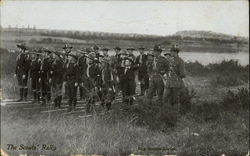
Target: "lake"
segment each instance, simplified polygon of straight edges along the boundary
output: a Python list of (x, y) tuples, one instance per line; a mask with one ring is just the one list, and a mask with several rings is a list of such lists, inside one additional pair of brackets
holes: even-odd
[(204, 65), (208, 65), (210, 63), (219, 63), (223, 61), (224, 60), (236, 60), (238, 61), (240, 65), (245, 66), (249, 64), (249, 53), (244, 52), (232, 53), (210, 53), (192, 52), (180, 52), (179, 55), (185, 61), (189, 62), (193, 62), (197, 61)]
[[(236, 60), (238, 61), (240, 65), (245, 66), (249, 64), (249, 53), (244, 52), (232, 53), (223, 53), (205, 52), (185, 52), (181, 51), (179, 54), (179, 55), (184, 61), (189, 62), (193, 62), (197, 61), (204, 65), (208, 65), (210, 63), (219, 63), (223, 61), (224, 60)], [(114, 55), (114, 51), (109, 51), (110, 56), (111, 55)], [(140, 53), (138, 51), (134, 51), (134, 54), (137, 55)]]

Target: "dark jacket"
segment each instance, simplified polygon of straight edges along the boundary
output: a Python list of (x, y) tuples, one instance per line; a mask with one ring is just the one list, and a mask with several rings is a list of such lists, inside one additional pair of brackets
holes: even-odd
[(69, 63), (66, 65), (65, 74), (65, 80), (68, 82), (75, 82), (73, 83), (77, 82), (80, 83), (80, 79), (79, 68), (77, 64), (73, 63)]
[(29, 58), (28, 54), (24, 53), (22, 53), (18, 55), (16, 61), (16, 67), (15, 74), (20, 75), (25, 75), (23, 74), (27, 75), (29, 71), (30, 67), (31, 60)]
[(62, 59), (55, 59), (52, 64), (51, 70), (52, 72), (52, 82), (55, 84), (59, 84), (63, 83), (64, 69), (63, 64), (64, 64)]
[(38, 79), (40, 75), (41, 61), (39, 58), (35, 58), (37, 59), (31, 61), (30, 68), (30, 77), (36, 79), (37, 77)]

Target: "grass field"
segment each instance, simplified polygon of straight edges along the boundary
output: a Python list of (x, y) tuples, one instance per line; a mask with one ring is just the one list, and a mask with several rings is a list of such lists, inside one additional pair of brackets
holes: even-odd
[[(190, 73), (190, 63), (187, 69), (188, 76), (185, 81), (189, 88), (194, 90), (195, 96), (184, 104), (191, 106), (183, 114), (179, 114), (176, 126), (170, 127), (166, 124), (169, 120), (168, 116), (169, 110), (162, 110), (165, 115), (159, 117), (157, 114), (159, 109), (155, 109), (151, 106), (145, 106), (142, 98), (138, 101), (139, 105), (131, 108), (127, 111), (119, 111), (114, 107), (110, 115), (98, 116), (86, 119), (81, 119), (73, 116), (53, 115), (43, 115), (36, 111), (23, 111), (22, 109), (1, 107), (1, 124), (2, 128), (1, 143), (4, 150), (12, 155), (23, 153), (31, 155), (43, 154), (47, 155), (58, 156), (74, 154), (103, 154), (109, 156), (129, 155), (131, 153), (172, 154), (176, 153), (181, 156), (205, 155), (210, 156), (225, 154), (235, 156), (246, 155), (249, 145), (248, 133), (249, 131), (249, 94), (248, 89), (241, 88), (248, 88), (248, 81), (244, 77), (240, 76), (240, 83), (230, 85), (214, 81), (214, 75), (223, 76), (223, 74), (206, 67), (201, 68), (200, 70), (212, 70), (207, 74)], [(24, 145), (55, 145), (56, 151), (37, 149), (39, 150), (7, 150), (7, 144)], [(8, 92), (8, 95), (16, 95), (12, 90), (15, 83), (15, 77), (5, 77), (1, 83), (3, 90)], [(249, 71), (245, 67), (237, 66), (232, 62), (226, 62), (232, 65), (226, 65), (233, 71), (231, 66), (235, 66), (235, 74), (237, 70), (239, 76)], [(173, 148), (172, 150), (152, 151), (148, 151), (138, 150), (138, 148)], [(132, 115), (136, 115), (140, 118), (135, 122), (131, 122)], [(215, 65), (217, 70), (219, 66), (224, 66), (225, 62), (220, 65)], [(193, 64), (192, 68), (201, 65)], [(157, 110), (154, 112), (147, 110)], [(139, 124), (143, 122), (147, 124)]]
[[(102, 154), (108, 156), (127, 156), (131, 153), (166, 154), (176, 154), (179, 156), (216, 156), (224, 154), (227, 156), (239, 156), (246, 155), (249, 147), (249, 66), (243, 67), (234, 61), (225, 61), (221, 63), (204, 66), (198, 62), (190, 63), (186, 63), (187, 76), (185, 79), (185, 83), (188, 87), (187, 95), (183, 100), (182, 106), (183, 110), (178, 116), (175, 126), (169, 126), (168, 123), (172, 122), (170, 114), (172, 110), (159, 108), (156, 102), (152, 105), (145, 105), (145, 98), (138, 98), (138, 105), (134, 106), (123, 111), (119, 109), (123, 105), (115, 105), (109, 114), (83, 119), (71, 115), (67, 116), (60, 114), (42, 114), (37, 110), (24, 110), (20, 108), (8, 107), (1, 106), (1, 146), (5, 152), (11, 155), (26, 154), (30, 156), (36, 156), (40, 154), (55, 156), (61, 156), (73, 154)], [(16, 34), (16, 37), (6, 35), (6, 39), (1, 41), (1, 78), (2, 98), (18, 98), (18, 88), (16, 88), (16, 79), (14, 75), (16, 53), (7, 53), (6, 48), (15, 48), (15, 44), (21, 41), (27, 41), (30, 45), (37, 46), (42, 46), (61, 47), (65, 42), (76, 43), (74, 47), (88, 46), (97, 43), (101, 45), (106, 44), (110, 46), (115, 46), (119, 41), (92, 40), (88, 41), (65, 38), (59, 38), (48, 36), (25, 36)], [(7, 144), (13, 144), (17, 146), (24, 145), (28, 146), (39, 145), (39, 148), (35, 150), (7, 150)], [(138, 150), (145, 148), (169, 148), (172, 150), (152, 151), (148, 151)], [(122, 42), (123, 46), (134, 46), (131, 41), (126, 40)], [(45, 150), (41, 149), (44, 144), (52, 148)], [(148, 43), (147, 42), (135, 43), (136, 45)], [(195, 45), (199, 51), (200, 45)], [(135, 115), (137, 120), (132, 120)], [(223, 50), (230, 49), (230, 46)], [(209, 45), (210, 49), (214, 45)], [(194, 47), (189, 49), (192, 51)], [(54, 41), (50, 43), (51, 39)]]

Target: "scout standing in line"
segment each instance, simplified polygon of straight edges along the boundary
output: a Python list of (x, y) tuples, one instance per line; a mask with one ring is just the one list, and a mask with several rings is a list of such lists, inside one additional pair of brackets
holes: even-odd
[(114, 49), (115, 51), (115, 55), (111, 57), (111, 65), (114, 71), (114, 73), (115, 85), (114, 83), (116, 90), (116, 94), (117, 94), (121, 91), (120, 80), (121, 71), (119, 70), (121, 65), (122, 60), (121, 57), (121, 49), (120, 47), (116, 47)]
[(129, 105), (132, 105), (134, 100), (135, 89), (134, 89), (136, 84), (135, 83), (135, 71), (136, 71), (138, 67), (133, 65), (132, 66), (133, 62), (134, 61), (129, 58), (124, 58), (124, 67), (120, 67), (122, 72), (121, 79), (121, 86), (123, 98), (123, 102), (124, 102)]
[(184, 85), (183, 78), (185, 78), (185, 72), (184, 61), (180, 58), (178, 54), (180, 50), (178, 49), (176, 45), (173, 45), (170, 51), (170, 57), (168, 57), (169, 63), (169, 70), (166, 76), (166, 83), (164, 95), (164, 101), (168, 102), (171, 106), (180, 104), (179, 103), (179, 98), (181, 90), (185, 87)]
[(52, 73), (52, 91), (54, 99), (54, 107), (59, 107), (60, 109), (62, 98), (62, 91), (63, 79), (64, 73), (63, 62), (64, 64), (62, 56), (59, 55), (61, 54), (53, 53), (53, 56), (54, 60), (53, 60), (51, 69)]
[(138, 79), (140, 83), (141, 93), (142, 97), (144, 95), (146, 90), (148, 89), (149, 77), (147, 71), (147, 66), (146, 64), (147, 60), (147, 56), (144, 52), (144, 49), (146, 49), (142, 47), (138, 49), (140, 53), (140, 55), (136, 57), (135, 64), (136, 62), (136, 66), (137, 64), (139, 68), (138, 69)]
[(17, 77), (19, 88), (20, 86), (20, 99), (16, 100), (18, 101), (22, 101), (25, 100), (25, 101), (27, 100), (28, 90), (27, 84), (28, 78), (28, 74), (30, 66), (30, 61), (29, 56), (26, 52), (27, 48), (26, 48), (25, 44), (18, 44), (17, 47), (18, 47), (20, 52), (21, 52), (17, 57), (16, 61), (16, 65), (15, 76)]
[(42, 104), (44, 105), (51, 100), (51, 81), (52, 83), (51, 74), (51, 67), (53, 60), (52, 56), (52, 52), (50, 50), (46, 49), (44, 50), (45, 54), (45, 55), (41, 63), (40, 76), (40, 77), (39, 81), (41, 86), (42, 102), (43, 102)]
[(88, 59), (87, 78), (84, 83), (84, 85), (88, 90), (89, 91), (88, 94), (89, 99), (88, 99), (86, 111), (89, 112), (91, 111), (91, 105), (94, 105), (96, 101), (101, 100), (101, 87), (102, 83), (101, 70), (99, 66), (99, 62), (97, 58), (96, 57), (95, 53), (91, 53), (88, 55)]
[[(106, 59), (105, 57), (101, 63), (102, 67), (102, 93), (101, 100), (102, 98), (102, 103), (103, 107), (105, 105), (108, 111), (110, 109), (112, 101), (113, 101), (115, 93), (114, 80), (114, 74), (112, 68), (110, 64), (110, 60), (107, 56)], [(106, 48), (105, 50), (107, 50)]]
[[(65, 44), (65, 46), (61, 49), (63, 49), (65, 54), (64, 57), (64, 69), (66, 69), (66, 65), (68, 64), (69, 60), (69, 54), (70, 54), (73, 47), (68, 45), (69, 44)], [(64, 85), (65, 89), (64, 98), (67, 98), (68, 92), (67, 83), (66, 85), (67, 80), (65, 78), (64, 80)]]
[(32, 55), (32, 59), (30, 67), (30, 72), (31, 84), (33, 95), (33, 100), (34, 104), (36, 102), (40, 103), (40, 95), (39, 80), (40, 74), (41, 62), (41, 58), (39, 58), (41, 54), (41, 50), (37, 51), (37, 54), (30, 54)]
[[(85, 55), (81, 55), (78, 59), (78, 64), (80, 72), (81, 80), (81, 84), (79, 86), (80, 100), (82, 100), (86, 98), (87, 96), (86, 92), (87, 92), (86, 88), (83, 85), (84, 82), (87, 78), (87, 67), (88, 69), (87, 59)], [(91, 52), (90, 48), (86, 48), (84, 51), (86, 52), (86, 55)]]
[(158, 96), (158, 100), (159, 104), (162, 104), (162, 100), (164, 91), (164, 84), (163, 75), (169, 72), (169, 64), (167, 60), (167, 59), (162, 56), (161, 55), (162, 50), (160, 46), (156, 44), (153, 50), (154, 56), (152, 61), (149, 81), (148, 98), (148, 102), (151, 103), (152, 101), (153, 96), (154, 96), (156, 92)]
[(66, 66), (65, 76), (68, 92), (67, 90), (68, 96), (68, 102), (69, 106), (68, 110), (69, 112), (73, 110), (74, 111), (76, 106), (77, 98), (77, 88), (80, 81), (79, 68), (77, 64), (77, 57), (73, 55), (69, 55), (69, 61)]

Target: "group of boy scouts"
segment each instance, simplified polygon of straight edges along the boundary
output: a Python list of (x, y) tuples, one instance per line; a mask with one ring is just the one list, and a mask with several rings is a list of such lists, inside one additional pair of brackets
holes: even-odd
[[(45, 105), (53, 99), (54, 107), (60, 107), (63, 98), (67, 98), (69, 106), (68, 111), (74, 111), (77, 103), (77, 93), (79, 89), (80, 100), (86, 99), (87, 103), (87, 112), (91, 111), (91, 105), (98, 101), (109, 110), (116, 94), (122, 94), (123, 102), (128, 105), (132, 105), (135, 99), (136, 89), (136, 74), (140, 85), (140, 95), (146, 97), (148, 103), (152, 104), (153, 97), (157, 95), (159, 104), (167, 103), (171, 105), (176, 105), (179, 103), (180, 93), (184, 87), (183, 78), (185, 77), (184, 64), (183, 60), (178, 56), (179, 50), (177, 45), (173, 45), (168, 53), (162, 54), (163, 49), (159, 45), (155, 45), (154, 48), (146, 53), (144, 46), (137, 49), (129, 48), (123, 50), (119, 47), (114, 47), (115, 55), (109, 55), (110, 49), (106, 48), (99, 49), (96, 45), (92, 47), (74, 51), (72, 46), (65, 45), (62, 52), (60, 52), (46, 48), (34, 49), (30, 50), (25, 44), (18, 44), (17, 46), (20, 52), (16, 61), (16, 75), (20, 89), (20, 97), (19, 101), (27, 100), (28, 90), (27, 84), (30, 77), (31, 80), (31, 86), (33, 94), (33, 101)], [(134, 53), (135, 49), (139, 51), (139, 55), (135, 57)], [(65, 91), (63, 93), (63, 87)]]

